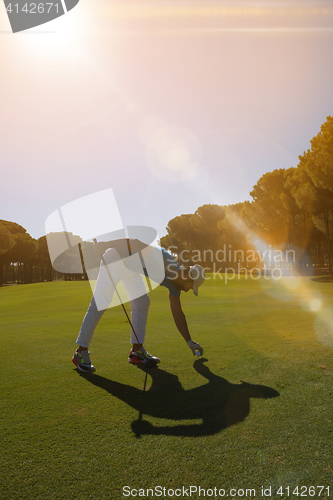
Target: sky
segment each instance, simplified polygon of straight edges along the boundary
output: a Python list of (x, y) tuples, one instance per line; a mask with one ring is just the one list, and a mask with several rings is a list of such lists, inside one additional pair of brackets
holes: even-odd
[(81, 0), (77, 6), (65, 15), (40, 27), (13, 34), (4, 7), (0, 7), (0, 218), (21, 224), (35, 239), (45, 234), (45, 221), (52, 212), (81, 197), (112, 187), (124, 225), (142, 225), (156, 228), (160, 237), (165, 235), (168, 221), (181, 214), (193, 213), (204, 204), (228, 205), (250, 199), (251, 188), (265, 172), (280, 168), (297, 167), (298, 156), (310, 147), (310, 141), (319, 131), (327, 116), (333, 114), (333, 2), (317, 0), (262, 1), (246, 0), (121, 0)]

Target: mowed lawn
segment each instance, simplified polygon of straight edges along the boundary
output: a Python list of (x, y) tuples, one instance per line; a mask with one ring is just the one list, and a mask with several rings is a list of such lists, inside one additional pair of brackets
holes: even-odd
[[(99, 324), (90, 348), (97, 373), (82, 377), (71, 362), (77, 334), (91, 296), (88, 282), (60, 282), (4, 287), (0, 289), (1, 336), (0, 429), (0, 499), (128, 499), (129, 488), (141, 498), (222, 498), (223, 492), (225, 498), (263, 498), (262, 487), (273, 498), (294, 498), (298, 497), (329, 498), (333, 496), (333, 282), (307, 278), (284, 278), (278, 281), (263, 278), (226, 280), (223, 276), (206, 281), (197, 299), (191, 292), (183, 295), (183, 304), (193, 339), (205, 347), (204, 360), (195, 360), (172, 322), (166, 289), (160, 287), (152, 292), (146, 340), (147, 349), (161, 358), (160, 368), (146, 371), (128, 364), (129, 326), (121, 307), (108, 310)], [(165, 488), (151, 493), (145, 489), (158, 487)]]

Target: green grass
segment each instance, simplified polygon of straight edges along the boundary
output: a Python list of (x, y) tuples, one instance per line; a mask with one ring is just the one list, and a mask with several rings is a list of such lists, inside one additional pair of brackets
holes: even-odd
[[(175, 329), (169, 308), (166, 289), (158, 288), (152, 292), (146, 342), (149, 351), (162, 357), (160, 368), (148, 372), (145, 391), (145, 372), (127, 363), (129, 345), (129, 326), (120, 307), (108, 310), (99, 324), (90, 348), (97, 373), (80, 377), (71, 361), (78, 330), (91, 296), (89, 284), (85, 282), (61, 282), (5, 287), (0, 290), (1, 336), (0, 499), (121, 499), (123, 486), (134, 488), (180, 488), (192, 485), (221, 489), (256, 489), (256, 495), (248, 494), (247, 498), (262, 498), (261, 488), (272, 486), (272, 498), (296, 498), (296, 495), (276, 495), (278, 486), (290, 487), (290, 493), (298, 486), (329, 486), (333, 496), (333, 387), (333, 284), (298, 278), (286, 278), (282, 281), (236, 279), (227, 283), (224, 279), (209, 280), (200, 290), (199, 299), (189, 293), (183, 296), (183, 304), (193, 338), (205, 348), (206, 362), (197, 361), (194, 366), (191, 352)], [(328, 490), (323, 490), (319, 498), (328, 498)], [(191, 498), (205, 498), (194, 493)]]

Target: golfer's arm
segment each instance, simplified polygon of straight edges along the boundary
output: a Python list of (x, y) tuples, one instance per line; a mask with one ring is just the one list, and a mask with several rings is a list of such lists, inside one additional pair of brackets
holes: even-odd
[(191, 336), (188, 329), (186, 318), (181, 306), (181, 302), (179, 297), (172, 296), (169, 292), (169, 297), (171, 310), (175, 324), (177, 328), (183, 337), (186, 342), (191, 339)]

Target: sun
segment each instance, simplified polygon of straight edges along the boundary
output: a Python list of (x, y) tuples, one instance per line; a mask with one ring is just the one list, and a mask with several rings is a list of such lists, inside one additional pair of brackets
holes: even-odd
[(24, 50), (35, 57), (50, 59), (54, 60), (58, 58), (62, 60), (67, 59), (79, 59), (84, 56), (85, 48), (85, 32), (86, 24), (84, 16), (78, 7), (73, 10), (47, 23), (29, 30), (16, 33), (15, 36), (21, 38), (22, 46)]

